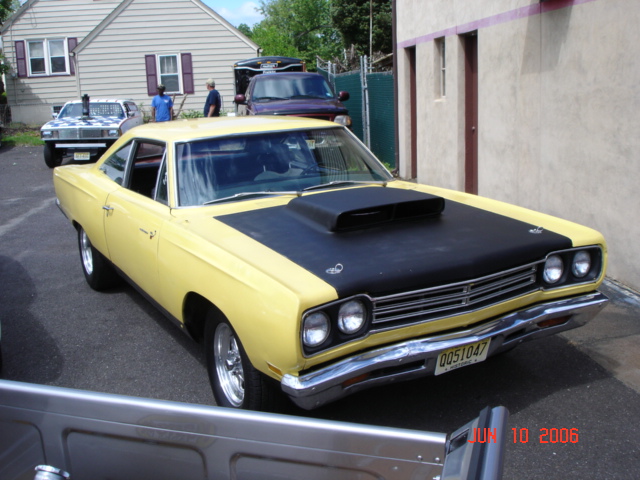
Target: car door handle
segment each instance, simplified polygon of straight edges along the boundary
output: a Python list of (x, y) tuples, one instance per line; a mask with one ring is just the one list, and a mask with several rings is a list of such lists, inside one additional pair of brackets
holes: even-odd
[(105, 206), (102, 206), (102, 210), (103, 209), (107, 211), (113, 211), (114, 209), (114, 208), (107, 205), (103, 205)]
[(154, 238), (157, 232), (158, 231), (149, 232), (143, 229), (144, 228), (139, 228), (140, 231), (146, 235), (149, 235), (149, 238), (152, 239)]

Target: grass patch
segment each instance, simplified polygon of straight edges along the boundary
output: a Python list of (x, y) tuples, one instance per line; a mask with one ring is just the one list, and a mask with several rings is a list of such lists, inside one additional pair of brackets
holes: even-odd
[(40, 126), (30, 126), (22, 124), (13, 123), (9, 125), (2, 127), (2, 144), (8, 146), (41, 146), (45, 144), (40, 138)]

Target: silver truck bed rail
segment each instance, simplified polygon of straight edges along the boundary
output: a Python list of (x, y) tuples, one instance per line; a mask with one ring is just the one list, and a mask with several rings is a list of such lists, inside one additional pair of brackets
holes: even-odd
[[(34, 478), (36, 466), (45, 465), (69, 472), (71, 480), (130, 479), (275, 479), (387, 479), (492, 480), (501, 478), (508, 412), (504, 407), (485, 408), (478, 417), (450, 435), (412, 430), (364, 425), (291, 416), (122, 396), (0, 380), (0, 478), (4, 480), (29, 480)], [(477, 432), (483, 432), (485, 443), (471, 442)], [(53, 473), (40, 472), (41, 478), (64, 478)]]

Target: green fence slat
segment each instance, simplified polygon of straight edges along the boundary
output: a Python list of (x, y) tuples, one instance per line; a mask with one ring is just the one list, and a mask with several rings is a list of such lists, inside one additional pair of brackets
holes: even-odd
[[(396, 168), (395, 108), (394, 81), (393, 75), (388, 72), (366, 74), (369, 93), (369, 107), (370, 149), (380, 160), (392, 168)], [(360, 72), (347, 73), (330, 76), (326, 70), (317, 69), (319, 73), (329, 80), (333, 79), (333, 86), (336, 92), (343, 91), (349, 92), (351, 98), (345, 102), (352, 120), (352, 131), (360, 140), (364, 141), (363, 95)]]

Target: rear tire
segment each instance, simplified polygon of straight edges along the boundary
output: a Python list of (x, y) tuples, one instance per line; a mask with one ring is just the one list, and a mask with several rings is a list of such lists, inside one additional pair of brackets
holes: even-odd
[(62, 154), (60, 151), (56, 151), (54, 144), (49, 142), (45, 142), (44, 149), (44, 157), (45, 163), (49, 168), (53, 168), (61, 165), (62, 161)]
[(121, 283), (121, 279), (108, 259), (93, 247), (86, 233), (82, 227), (78, 227), (78, 240), (80, 256), (84, 275), (87, 282), (92, 289), (99, 291), (114, 287)]
[(239, 409), (267, 411), (278, 411), (283, 407), (284, 395), (280, 390), (278, 383), (255, 369), (251, 364), (239, 338), (231, 326), (218, 311), (211, 309), (207, 316), (207, 321), (205, 329), (205, 349), (208, 372), (215, 401), (218, 406)]

